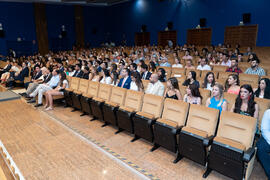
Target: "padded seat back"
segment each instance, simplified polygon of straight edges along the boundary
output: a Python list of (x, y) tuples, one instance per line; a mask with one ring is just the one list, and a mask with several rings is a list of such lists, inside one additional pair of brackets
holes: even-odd
[(120, 106), (122, 106), (124, 103), (125, 98), (127, 89), (119, 87), (113, 87), (112, 90), (111, 96), (109, 101), (113, 103), (115, 103), (119, 105)]
[(261, 121), (265, 111), (270, 108), (270, 99), (259, 98), (255, 98), (255, 101), (258, 105), (259, 111), (258, 124), (258, 128), (261, 129)]
[(163, 110), (162, 119), (164, 119), (176, 122), (178, 126), (184, 126), (186, 122), (189, 107), (189, 103), (168, 98), (166, 98), (166, 99), (164, 102), (164, 106)]
[(199, 79), (201, 75), (201, 70), (194, 70), (196, 69), (192, 70), (194, 69), (190, 70), (191, 69), (188, 70), (187, 68), (186, 72), (186, 76), (188, 76), (189, 72), (192, 71), (196, 72), (196, 79)]
[(89, 80), (85, 79), (81, 79), (80, 82), (78, 90), (79, 91), (83, 93), (86, 93), (88, 89)]
[(142, 80), (143, 85), (145, 90), (146, 90), (148, 85), (150, 81), (148, 80)]
[(257, 120), (255, 118), (227, 111), (222, 111), (219, 124), (217, 133), (217, 137), (225, 138), (236, 142), (240, 143), (245, 146), (245, 150), (251, 147), (252, 146), (256, 128), (256, 122)]
[(214, 135), (216, 130), (219, 114), (219, 110), (198, 105), (195, 104), (191, 104), (190, 107), (187, 123), (187, 125), (185, 126), (189, 127), (202, 131), (206, 132), (208, 136)]
[(237, 99), (237, 95), (235, 94), (224, 92), (224, 98), (227, 102), (228, 106), (228, 111), (230, 111), (232, 107), (235, 103), (236, 97)]
[(185, 68), (172, 68), (171, 78), (172, 77), (176, 77), (176, 78), (180, 77), (185, 76)]
[(135, 110), (136, 112), (141, 110), (142, 106), (143, 99), (144, 93), (142, 92), (130, 90), (127, 90), (127, 91), (124, 103), (124, 107), (130, 108)]
[(177, 82), (182, 85), (186, 79), (186, 77), (187, 76), (183, 75), (181, 77), (177, 77), (175, 78), (179, 81)]
[(216, 65), (213, 66), (213, 71), (224, 72), (227, 70), (228, 66)]
[(211, 95), (211, 91), (207, 89), (201, 88), (199, 88), (200, 93), (202, 97), (202, 105), (205, 105), (207, 100)]
[(70, 89), (77, 90), (78, 90), (80, 82), (81, 79), (76, 77), (72, 77), (72, 80), (70, 85)]
[(89, 84), (87, 94), (91, 96), (96, 97), (98, 96), (99, 88), (100, 83), (92, 81), (89, 81)]
[(257, 75), (250, 74), (240, 73), (239, 76), (240, 83), (242, 84), (241, 81), (245, 81), (246, 84), (254, 84), (255, 82), (256, 86), (258, 84), (259, 76)]
[(161, 114), (163, 106), (163, 99), (164, 99), (163, 97), (150, 94), (145, 94), (143, 100), (142, 112), (147, 113), (152, 115), (156, 118), (159, 118)]
[(68, 80), (69, 84), (71, 84), (73, 77), (71, 76), (66, 76), (67, 80)]
[(112, 88), (113, 86), (106, 84), (104, 84), (100, 83), (99, 91), (98, 94), (98, 98), (100, 98), (104, 100), (104, 101), (108, 101), (110, 99)]
[(223, 79), (227, 80), (229, 75), (232, 74), (236, 74), (238, 73), (228, 72), (219, 72), (218, 74), (218, 78), (219, 80)]
[(217, 79), (218, 75), (218, 72), (214, 71), (204, 70), (201, 72), (201, 78), (204, 79), (205, 78), (207, 73), (209, 72), (213, 72), (214, 74), (215, 79)]

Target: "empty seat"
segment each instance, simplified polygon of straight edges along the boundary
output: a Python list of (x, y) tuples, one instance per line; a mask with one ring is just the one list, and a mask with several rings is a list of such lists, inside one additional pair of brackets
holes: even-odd
[(156, 119), (160, 117), (162, 111), (163, 105), (163, 97), (149, 94), (145, 94), (143, 99), (143, 103), (142, 110), (136, 113), (133, 119), (134, 123), (134, 132), (135, 136), (133, 140), (131, 141), (134, 141), (140, 138), (143, 138), (151, 142), (153, 141), (153, 129), (152, 125), (155, 123)]
[(224, 92), (224, 98), (227, 102), (228, 106), (228, 111), (230, 111), (232, 107), (235, 103), (235, 101), (238, 95), (230, 93)]
[(245, 81), (245, 83), (250, 84), (254, 84), (254, 83), (258, 84), (259, 76), (258, 75), (248, 74), (240, 73), (239, 76), (240, 83), (243, 81)]
[(106, 100), (105, 103), (103, 107), (103, 113), (104, 117), (105, 125), (110, 124), (117, 126), (117, 118), (116, 113), (118, 110), (119, 106), (122, 106), (124, 102), (126, 94), (127, 89), (119, 87), (113, 87), (112, 90), (110, 98), (107, 102)]
[(211, 91), (207, 89), (201, 88), (199, 88), (200, 93), (202, 97), (202, 105), (205, 105), (207, 100), (211, 95)]
[(104, 102), (109, 100), (111, 95), (111, 91), (113, 86), (105, 84), (100, 83), (98, 95), (97, 97), (93, 97), (91, 101), (90, 102), (90, 107), (92, 111), (92, 114), (94, 118), (93, 120), (96, 119), (102, 120), (103, 122), (103, 108)]
[(119, 131), (125, 130), (131, 133), (134, 133), (133, 118), (136, 113), (141, 110), (143, 99), (144, 92), (140, 92), (131, 90), (127, 90), (127, 91), (124, 103), (125, 104), (121, 105), (116, 113), (117, 115), (118, 125)]
[(90, 101), (91, 101), (93, 97), (97, 97), (98, 96), (99, 86), (100, 83), (92, 81), (89, 81), (88, 88), (87, 92), (82, 94), (82, 97), (80, 99), (81, 106), (81, 110), (84, 114), (88, 114), (91, 115), (92, 113), (90, 106)]
[(209, 154), (207, 169), (203, 177), (207, 177), (211, 170), (215, 170), (224, 175), (234, 179), (248, 179), (250, 174), (252, 170), (255, 157), (255, 148), (252, 146), (254, 138), (256, 126), (256, 119), (252, 117), (242, 115), (226, 111), (222, 111), (216, 137), (213, 140)]
[(172, 77), (176, 77), (176, 78), (180, 77), (185, 76), (185, 68), (172, 68), (171, 78)]
[(211, 142), (214, 137), (218, 121), (219, 114), (219, 110), (198, 105), (192, 104), (191, 103), (187, 123), (188, 124), (184, 127), (182, 129), (179, 136), (178, 151), (177, 157), (174, 162), (178, 162), (183, 156), (194, 161), (204, 166), (206, 163), (208, 151), (208, 147), (211, 143)]
[(259, 115), (257, 125), (259, 131), (257, 132), (260, 132), (261, 125), (261, 121), (265, 111), (270, 108), (270, 99), (258, 98), (256, 96), (255, 101), (258, 105), (259, 111)]
[(74, 109), (75, 110), (81, 110), (81, 104), (80, 100), (83, 93), (86, 93), (88, 89), (88, 86), (89, 80), (85, 79), (81, 79), (80, 82), (78, 89), (79, 90), (74, 90), (71, 96), (72, 98), (72, 106)]
[(167, 98), (164, 102), (164, 106), (163, 110), (162, 117), (158, 119), (154, 125), (153, 129), (154, 135), (154, 146), (152, 149), (152, 151), (156, 149), (160, 146), (161, 146), (175, 153), (177, 149), (177, 137), (176, 137), (179, 133), (182, 127), (185, 125), (187, 117), (189, 107), (189, 103), (172, 99)]
[(67, 106), (72, 106), (72, 93), (74, 90), (78, 90), (79, 85), (80, 81), (80, 78), (74, 77), (72, 77), (72, 80), (70, 84), (70, 87), (65, 89), (64, 94), (66, 105)]
[(213, 71), (224, 72), (227, 70), (228, 66), (216, 65), (213, 66)]

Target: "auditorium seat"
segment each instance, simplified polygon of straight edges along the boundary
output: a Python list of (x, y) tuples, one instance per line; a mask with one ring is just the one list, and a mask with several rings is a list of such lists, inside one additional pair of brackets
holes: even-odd
[(258, 75), (248, 74), (240, 73), (239, 76), (240, 83), (242, 84), (242, 82), (244, 82), (248, 84), (255, 84), (253, 83), (258, 84), (259, 78), (259, 76)]
[(71, 96), (72, 98), (72, 107), (76, 110), (81, 110), (81, 105), (80, 101), (82, 94), (86, 93), (88, 89), (88, 85), (89, 81), (88, 79), (81, 79), (80, 82), (78, 89), (79, 90), (74, 90)]
[(150, 82), (149, 80), (142, 80), (143, 85), (145, 90), (146, 90), (148, 85)]
[(99, 90), (99, 84), (100, 84), (99, 82), (89, 81), (88, 89), (86, 93), (83, 93), (81, 98), (80, 99), (81, 107), (82, 107), (81, 109), (84, 114), (88, 114), (91, 115), (92, 113), (90, 105), (90, 103), (93, 97), (97, 97)]
[(145, 94), (143, 99), (143, 103), (142, 110), (136, 113), (133, 119), (134, 123), (134, 132), (135, 136), (132, 142), (140, 138), (143, 138), (151, 142), (152, 142), (154, 137), (153, 134), (153, 128), (152, 126), (155, 122), (157, 118), (159, 118), (162, 112), (163, 104), (163, 97), (150, 94)]
[(213, 65), (213, 71), (223, 72), (227, 72), (226, 71), (228, 67), (228, 66), (217, 65)]
[(256, 128), (256, 119), (252, 117), (247, 116), (234, 113), (226, 111), (222, 111), (218, 128), (216, 137), (214, 138), (209, 154), (207, 169), (203, 176), (205, 179), (211, 171), (214, 170), (220, 173), (233, 179), (248, 179), (253, 167), (256, 151), (254, 147), (252, 147)]
[(230, 72), (218, 72), (218, 80), (222, 79), (226, 79), (225, 80), (229, 78), (227, 77), (231, 74), (236, 74), (238, 73)]
[(217, 79), (218, 75), (218, 72), (214, 71), (204, 70), (201, 72), (201, 78), (204, 79), (205, 78), (207, 73), (209, 72), (213, 72), (214, 74), (215, 79)]
[(196, 77), (197, 79), (201, 77), (201, 70), (188, 70), (187, 68), (186, 73), (186, 75), (187, 77), (190, 71), (195, 71), (196, 73)]
[(181, 93), (181, 94), (183, 98), (186, 93), (186, 91), (187, 87), (182, 85), (184, 83), (180, 83), (179, 81), (178, 86), (179, 84), (179, 89)]
[(230, 111), (232, 107), (235, 103), (235, 101), (238, 95), (230, 93), (224, 92), (224, 98), (227, 102), (228, 106), (228, 111)]
[(186, 76), (184, 75), (180, 77), (176, 77), (176, 78), (178, 81), (178, 83), (182, 85), (186, 79)]
[(127, 89), (119, 87), (113, 87), (112, 90), (111, 95), (109, 99), (110, 100), (105, 101), (105, 103), (103, 107), (103, 113), (105, 124), (103, 125), (107, 125), (110, 124), (116, 126), (117, 126), (117, 118), (116, 114), (118, 110), (119, 106), (122, 106), (124, 102), (126, 94)]
[(93, 120), (98, 119), (103, 121), (103, 107), (104, 103), (110, 99), (112, 88), (113, 86), (106, 84), (104, 84), (100, 83), (98, 95), (97, 97), (93, 97), (91, 101), (90, 102), (90, 106), (92, 111), (93, 119)]
[(159, 147), (161, 146), (168, 150), (173, 152), (175, 153), (177, 149), (177, 136), (180, 132), (182, 127), (185, 125), (188, 113), (189, 105), (189, 103), (172, 99), (167, 98), (164, 102), (164, 106), (163, 110), (162, 117), (158, 119), (157, 120), (153, 127), (154, 139), (154, 145), (151, 151), (153, 151)]
[(176, 78), (180, 77), (185, 76), (185, 68), (172, 68), (171, 78), (172, 77), (176, 77)]
[(202, 97), (202, 105), (205, 106), (207, 100), (211, 95), (211, 91), (207, 89), (201, 88), (199, 88), (200, 93)]
[(265, 111), (270, 108), (270, 99), (258, 98), (256, 96), (255, 101), (258, 105), (259, 111), (259, 115), (257, 125), (259, 131), (260, 133), (261, 127), (261, 121)]
[(73, 76), (69, 87), (70, 88), (66, 88), (64, 92), (65, 102), (66, 102), (66, 106), (72, 106), (72, 94), (74, 90), (78, 90), (79, 85), (80, 81), (80, 78), (74, 77)]
[(188, 118), (186, 126), (182, 128), (179, 136), (178, 151), (177, 157), (173, 163), (176, 163), (184, 157), (192, 160), (202, 165), (205, 165), (207, 160), (208, 148), (211, 144), (214, 137), (218, 122), (219, 110), (198, 105), (192, 103), (190, 106)]
[(169, 79), (167, 78), (171, 77), (172, 69), (171, 67), (162, 67), (160, 66), (156, 69), (161, 68), (163, 68), (166, 72), (166, 78)]
[(118, 124), (119, 131), (125, 130), (131, 133), (134, 133), (134, 129), (133, 120), (134, 115), (139, 111), (141, 111), (142, 104), (143, 100), (144, 93), (142, 92), (130, 90), (127, 90), (126, 96), (124, 102), (124, 104), (120, 106), (117, 112), (116, 111), (117, 116)]

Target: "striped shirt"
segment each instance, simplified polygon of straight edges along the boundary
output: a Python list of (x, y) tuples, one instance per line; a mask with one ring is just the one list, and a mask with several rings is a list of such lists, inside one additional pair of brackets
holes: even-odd
[(255, 68), (257, 69), (252, 69), (251, 67), (249, 68), (245, 71), (245, 74), (253, 74), (261, 76), (265, 76), (266, 74), (263, 68), (259, 67)]

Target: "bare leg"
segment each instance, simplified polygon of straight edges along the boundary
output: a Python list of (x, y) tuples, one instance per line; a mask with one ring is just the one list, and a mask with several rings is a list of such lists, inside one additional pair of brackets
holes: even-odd
[(49, 107), (46, 109), (49, 110), (53, 109), (53, 96), (60, 95), (62, 95), (62, 92), (57, 91), (53, 90), (54, 91), (50, 91), (48, 95), (49, 101)]
[(48, 101), (49, 98), (48, 97), (49, 91), (48, 91), (44, 93), (46, 102), (45, 104), (45, 108), (49, 107), (48, 106), (49, 99)]

